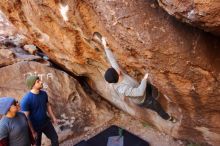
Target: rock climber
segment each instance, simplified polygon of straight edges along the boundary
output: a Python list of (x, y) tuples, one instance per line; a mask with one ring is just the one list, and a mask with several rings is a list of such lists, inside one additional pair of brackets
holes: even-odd
[(112, 88), (113, 92), (115, 92), (118, 97), (122, 99), (125, 97), (129, 97), (131, 101), (141, 107), (144, 107), (152, 110), (156, 112), (165, 120), (171, 121), (171, 122), (175, 123), (176, 119), (172, 116), (165, 112), (160, 103), (156, 100), (157, 96), (159, 96), (159, 92), (148, 80), (148, 74), (147, 72), (139, 85), (137, 81), (121, 70), (112, 52), (109, 48), (105, 38), (99, 33), (98, 32), (94, 32), (93, 36), (93, 40), (101, 44), (104, 48), (107, 58), (111, 65), (111, 67), (107, 69), (104, 75), (105, 80), (109, 83), (111, 88)]

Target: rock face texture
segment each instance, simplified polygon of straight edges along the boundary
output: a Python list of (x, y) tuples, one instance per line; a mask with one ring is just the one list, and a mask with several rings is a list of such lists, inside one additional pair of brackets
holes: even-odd
[[(220, 39), (195, 28), (190, 27), (178, 22), (171, 16), (162, 10), (155, 1), (147, 1), (143, 0), (135, 1), (125, 0), (121, 1), (77, 0), (49, 0), (45, 1), (33, 0), (21, 0), (17, 1), (1, 0), (0, 5), (1, 9), (12, 23), (33, 43), (43, 50), (49, 57), (54, 62), (58, 64), (64, 69), (81, 76), (86, 76), (92, 88), (113, 104), (135, 117), (152, 123), (160, 130), (165, 132), (177, 138), (186, 139), (206, 144), (217, 145), (220, 143), (220, 127), (219, 123), (220, 119), (220, 65)], [(118, 99), (111, 95), (108, 84), (103, 80), (103, 75), (109, 65), (105, 57), (103, 49), (91, 39), (92, 35), (94, 31), (99, 32), (106, 37), (121, 67), (133, 77), (140, 81), (144, 73), (149, 72), (152, 82), (161, 92), (161, 96), (159, 100), (167, 111), (178, 118), (177, 124), (170, 123), (163, 120), (152, 111), (140, 108), (130, 102), (127, 98), (123, 99)]]
[(2, 41), (2, 36), (11, 36), (15, 34), (16, 32), (16, 28), (10, 23), (5, 15), (0, 11), (0, 34), (1, 38), (0, 36), (0, 41)]
[(25, 61), (32, 61), (30, 60), (42, 61), (43, 59), (41, 57), (33, 55), (31, 55), (24, 51), (22, 48), (18, 47), (7, 47), (3, 45), (4, 46), (0, 46), (0, 67), (2, 67), (13, 64), (18, 62)]
[(218, 0), (186, 0), (182, 1), (178, 0), (158, 0), (160, 6), (164, 8), (169, 14), (174, 16), (184, 22), (186, 22), (193, 25), (203, 29), (206, 31), (211, 32), (219, 36), (220, 34), (220, 1)]
[(73, 78), (67, 74), (61, 71), (36, 62), (19, 62), (9, 66), (0, 68), (0, 75), (1, 73), (0, 82), (0, 97), (7, 96), (12, 97), (16, 97), (19, 101), (28, 90), (25, 85), (25, 78), (29, 75), (33, 74), (37, 74), (41, 78), (44, 83), (44, 90), (47, 91), (49, 97), (49, 101), (51, 104), (57, 118), (62, 121), (55, 127), (58, 133), (60, 142), (65, 140), (71, 137), (76, 141), (81, 137), (85, 135), (86, 132), (99, 126), (110, 120), (114, 116), (112, 111), (111, 111), (102, 103), (95, 102), (93, 99), (86, 94), (79, 83)]
[(25, 38), (24, 36), (19, 34), (16, 29), (8, 20), (0, 10), (0, 67), (2, 67), (13, 64), (14, 63), (22, 61), (35, 60), (39, 60), (37, 61), (43, 60), (38, 56), (36, 56), (28, 54), (27, 52), (22, 49), (22, 46), (25, 42)]

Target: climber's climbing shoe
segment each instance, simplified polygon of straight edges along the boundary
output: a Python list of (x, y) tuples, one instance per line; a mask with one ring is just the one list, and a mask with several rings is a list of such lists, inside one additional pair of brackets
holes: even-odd
[(176, 123), (177, 122), (176, 118), (175, 118), (172, 116), (169, 117), (171, 118), (167, 119), (173, 123)]

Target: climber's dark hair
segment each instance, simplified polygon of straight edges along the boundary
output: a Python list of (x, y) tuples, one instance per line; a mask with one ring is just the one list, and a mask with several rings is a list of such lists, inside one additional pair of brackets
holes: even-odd
[(117, 83), (119, 79), (119, 76), (117, 72), (114, 68), (110, 67), (112, 68), (108, 68), (106, 71), (104, 76), (106, 81), (109, 83)]

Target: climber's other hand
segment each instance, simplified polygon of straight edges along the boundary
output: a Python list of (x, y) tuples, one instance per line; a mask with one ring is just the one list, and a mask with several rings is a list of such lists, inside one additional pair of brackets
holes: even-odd
[(149, 75), (147, 72), (144, 77), (145, 80), (147, 80)]

